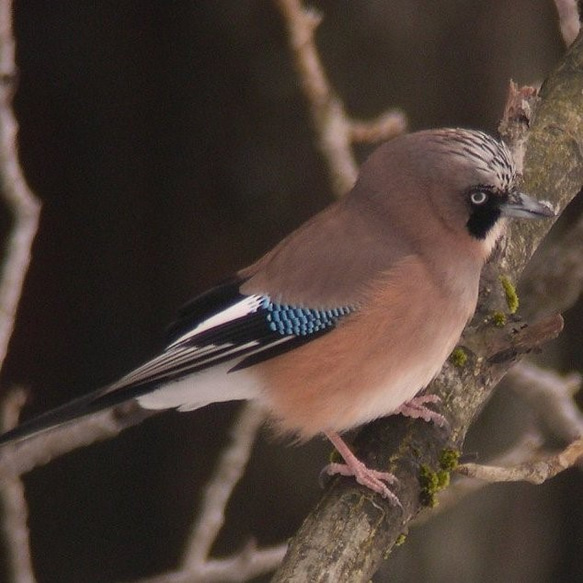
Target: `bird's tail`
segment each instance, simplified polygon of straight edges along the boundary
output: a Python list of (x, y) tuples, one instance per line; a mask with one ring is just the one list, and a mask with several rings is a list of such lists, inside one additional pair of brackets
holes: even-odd
[(151, 389), (145, 386), (135, 387), (112, 391), (109, 387), (99, 389), (23, 422), (19, 426), (0, 435), (0, 447), (6, 444), (21, 441), (51, 429), (65, 424), (77, 419), (115, 406), (134, 398), (143, 391)]

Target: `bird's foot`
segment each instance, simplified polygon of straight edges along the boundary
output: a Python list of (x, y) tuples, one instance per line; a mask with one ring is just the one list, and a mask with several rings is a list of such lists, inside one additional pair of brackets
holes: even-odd
[(448, 426), (448, 423), (445, 417), (439, 413), (425, 406), (428, 403), (438, 403), (442, 400), (436, 395), (429, 394), (415, 397), (401, 405), (394, 413), (399, 414), (416, 419), (421, 419), (427, 422), (434, 422), (437, 426), (442, 427)]
[(324, 467), (322, 472), (331, 476), (338, 475), (354, 477), (358, 483), (364, 486), (386, 498), (394, 505), (400, 507), (401, 503), (399, 499), (389, 488), (386, 483), (393, 484), (399, 481), (393, 474), (372, 469), (368, 467), (363, 463), (358, 460), (358, 464), (336, 463), (331, 463)]
[(331, 463), (323, 468), (322, 474), (354, 477), (358, 483), (379, 494), (390, 501), (395, 506), (402, 507), (400, 500), (389, 488), (386, 484), (394, 484), (398, 483), (398, 479), (393, 474), (373, 469), (368, 467), (354, 455), (350, 449), (338, 434), (329, 432), (326, 434), (346, 463)]

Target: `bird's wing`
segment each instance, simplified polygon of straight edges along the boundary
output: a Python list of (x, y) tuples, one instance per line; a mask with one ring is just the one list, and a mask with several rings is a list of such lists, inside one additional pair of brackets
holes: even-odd
[(357, 306), (336, 306), (328, 308), (314, 308), (301, 305), (291, 305), (274, 302), (268, 294), (245, 295), (239, 291), (242, 281), (236, 279), (214, 288), (194, 300), (181, 311), (179, 318), (171, 327), (169, 345), (161, 354), (125, 376), (109, 387), (109, 392), (132, 388), (132, 398), (141, 395), (152, 386), (175, 380), (224, 362), (234, 361), (233, 369), (241, 369), (287, 351), (313, 339), (333, 329), (337, 322), (355, 310)]
[(244, 368), (273, 357), (314, 339), (332, 330), (340, 320), (355, 310), (357, 306), (340, 306), (326, 309), (276, 303), (266, 294), (245, 295), (240, 292), (241, 279), (234, 279), (209, 291), (192, 301), (179, 313), (179, 317), (169, 332), (169, 343), (163, 352), (114, 383), (23, 423), (19, 427), (0, 436), (0, 444), (24, 438), (79, 417), (108, 408), (145, 394), (160, 386), (221, 363), (232, 361), (232, 370)]
[(401, 226), (391, 216), (375, 213), (374, 208), (353, 195), (360, 189), (358, 182), (352, 192), (305, 223), (259, 260), (239, 273), (246, 280), (241, 287), (243, 293), (251, 294), (268, 292), (272, 298), (286, 303), (307, 305), (312, 307), (353, 305), (363, 300), (373, 282), (381, 275), (389, 272), (404, 258), (417, 252), (403, 235)]

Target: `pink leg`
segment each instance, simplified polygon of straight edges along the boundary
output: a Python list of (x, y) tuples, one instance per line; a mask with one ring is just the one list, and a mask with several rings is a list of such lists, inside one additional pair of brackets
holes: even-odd
[(415, 397), (402, 405), (395, 411), (395, 414), (401, 414), (405, 416), (417, 419), (418, 418), (422, 419), (427, 422), (433, 422), (440, 427), (444, 427), (448, 425), (448, 423), (444, 416), (430, 409), (425, 406), (426, 403), (438, 403), (442, 400), (438, 396), (429, 394)]
[(329, 463), (322, 471), (330, 475), (334, 475), (339, 474), (345, 476), (353, 476), (358, 483), (380, 494), (391, 501), (396, 506), (401, 506), (399, 499), (387, 486), (384, 482), (389, 484), (393, 484), (397, 482), (397, 478), (392, 474), (388, 472), (383, 472), (369, 468), (355, 456), (348, 446), (338, 434), (333, 432), (326, 432), (325, 434), (345, 461), (345, 463)]

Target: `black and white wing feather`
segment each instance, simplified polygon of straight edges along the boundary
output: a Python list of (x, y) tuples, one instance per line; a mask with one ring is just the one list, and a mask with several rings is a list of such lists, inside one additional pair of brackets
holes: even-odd
[(355, 306), (342, 306), (330, 308), (316, 308), (278, 303), (265, 294), (244, 295), (239, 290), (243, 280), (236, 279), (212, 289), (194, 300), (180, 311), (178, 320), (169, 331), (169, 343), (163, 352), (112, 384), (26, 422), (0, 437), (0, 444), (25, 437), (71, 420), (151, 393), (166, 385), (196, 374), (212, 367), (226, 363), (230, 372), (241, 370), (294, 348), (332, 330), (342, 318), (354, 311)]

